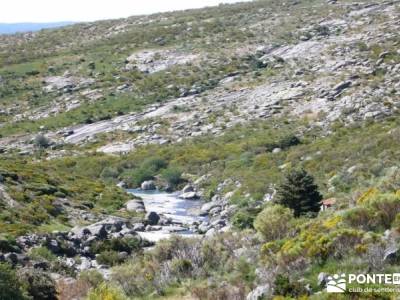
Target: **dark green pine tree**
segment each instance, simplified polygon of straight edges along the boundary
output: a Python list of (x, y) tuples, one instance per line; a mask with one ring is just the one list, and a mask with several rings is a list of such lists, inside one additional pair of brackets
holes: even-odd
[(296, 217), (303, 215), (315, 215), (320, 209), (320, 201), (322, 200), (322, 196), (318, 190), (318, 186), (314, 182), (314, 178), (303, 169), (293, 170), (286, 175), (282, 183), (277, 188), (276, 202), (292, 209)]

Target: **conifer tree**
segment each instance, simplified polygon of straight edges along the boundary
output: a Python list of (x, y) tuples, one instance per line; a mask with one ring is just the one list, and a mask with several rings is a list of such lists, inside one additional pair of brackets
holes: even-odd
[(289, 208), (294, 211), (294, 216), (297, 217), (308, 214), (315, 215), (320, 209), (320, 204), (322, 197), (318, 190), (318, 186), (314, 182), (314, 178), (303, 169), (298, 170), (293, 170), (288, 173), (277, 189), (276, 202)]

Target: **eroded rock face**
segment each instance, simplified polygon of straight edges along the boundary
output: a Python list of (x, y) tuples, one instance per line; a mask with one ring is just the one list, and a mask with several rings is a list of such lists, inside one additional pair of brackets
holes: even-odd
[(84, 78), (72, 76), (53, 76), (49, 77), (46, 77), (44, 80), (45, 85), (44, 90), (48, 92), (54, 91), (57, 90), (63, 90), (67, 89), (72, 90), (77, 88), (81, 88), (86, 87), (92, 85), (95, 81), (94, 79), (88, 78)]
[(149, 50), (145, 51), (139, 52), (133, 54), (126, 59), (127, 63), (125, 67), (126, 70), (131, 70), (136, 68), (142, 72), (147, 73), (153, 73), (164, 70), (175, 65), (181, 65), (189, 63), (195, 61), (198, 57), (198, 55), (180, 52), (172, 50), (166, 50), (162, 51), (156, 50)]

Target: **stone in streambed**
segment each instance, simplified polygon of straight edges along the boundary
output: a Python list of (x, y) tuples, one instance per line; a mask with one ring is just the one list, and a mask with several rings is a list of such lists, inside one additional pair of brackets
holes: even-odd
[(145, 219), (149, 225), (157, 225), (160, 219), (160, 216), (155, 212), (148, 212), (145, 217)]
[(154, 181), (150, 180), (148, 181), (144, 181), (141, 185), (141, 189), (144, 190), (155, 190), (156, 188)]

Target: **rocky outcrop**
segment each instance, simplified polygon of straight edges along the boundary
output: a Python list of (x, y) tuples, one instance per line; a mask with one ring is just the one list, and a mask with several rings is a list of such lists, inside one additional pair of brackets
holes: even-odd
[(65, 92), (71, 91), (75, 89), (78, 89), (92, 85), (95, 81), (94, 79), (76, 77), (65, 74), (64, 76), (54, 76), (46, 77), (43, 82), (47, 85), (43, 88), (47, 92), (49, 92), (57, 90), (62, 90)]
[[(35, 268), (45, 269), (49, 267), (43, 262), (31, 261), (29, 257), (26, 253), (29, 253), (31, 248), (40, 247), (45, 247), (51, 252), (59, 257), (60, 261), (67, 266), (79, 272), (90, 269), (96, 269), (102, 273), (106, 278), (110, 273), (107, 267), (100, 265), (96, 262), (96, 255), (98, 254), (92, 246), (96, 243), (115, 238), (134, 238), (138, 239), (141, 246), (146, 247), (152, 244), (142, 238), (136, 233), (145, 230), (143, 223), (133, 223), (126, 219), (115, 217), (109, 217), (103, 220), (87, 226), (73, 228), (68, 232), (58, 232), (40, 235), (35, 234), (18, 237), (16, 246), (11, 245), (8, 247), (3, 243), (1, 248), (12, 250), (11, 252), (0, 253), (0, 261), (5, 261), (14, 265), (27, 266), (32, 266)], [(126, 256), (126, 253), (119, 253)]]
[(141, 185), (141, 189), (146, 191), (149, 190), (155, 190), (156, 188), (155, 182), (151, 180), (147, 181), (144, 181)]
[(135, 199), (131, 200), (126, 203), (126, 207), (127, 211), (133, 212), (144, 213), (145, 211), (145, 207), (143, 201), (143, 200), (138, 199)]
[(170, 50), (159, 51), (157, 50), (145, 50), (147, 51), (138, 52), (133, 54), (126, 59), (127, 63), (124, 70), (132, 70), (136, 68), (140, 71), (146, 73), (153, 73), (165, 70), (170, 67), (177, 65), (181, 65), (186, 64), (192, 62), (198, 58), (198, 55)]

